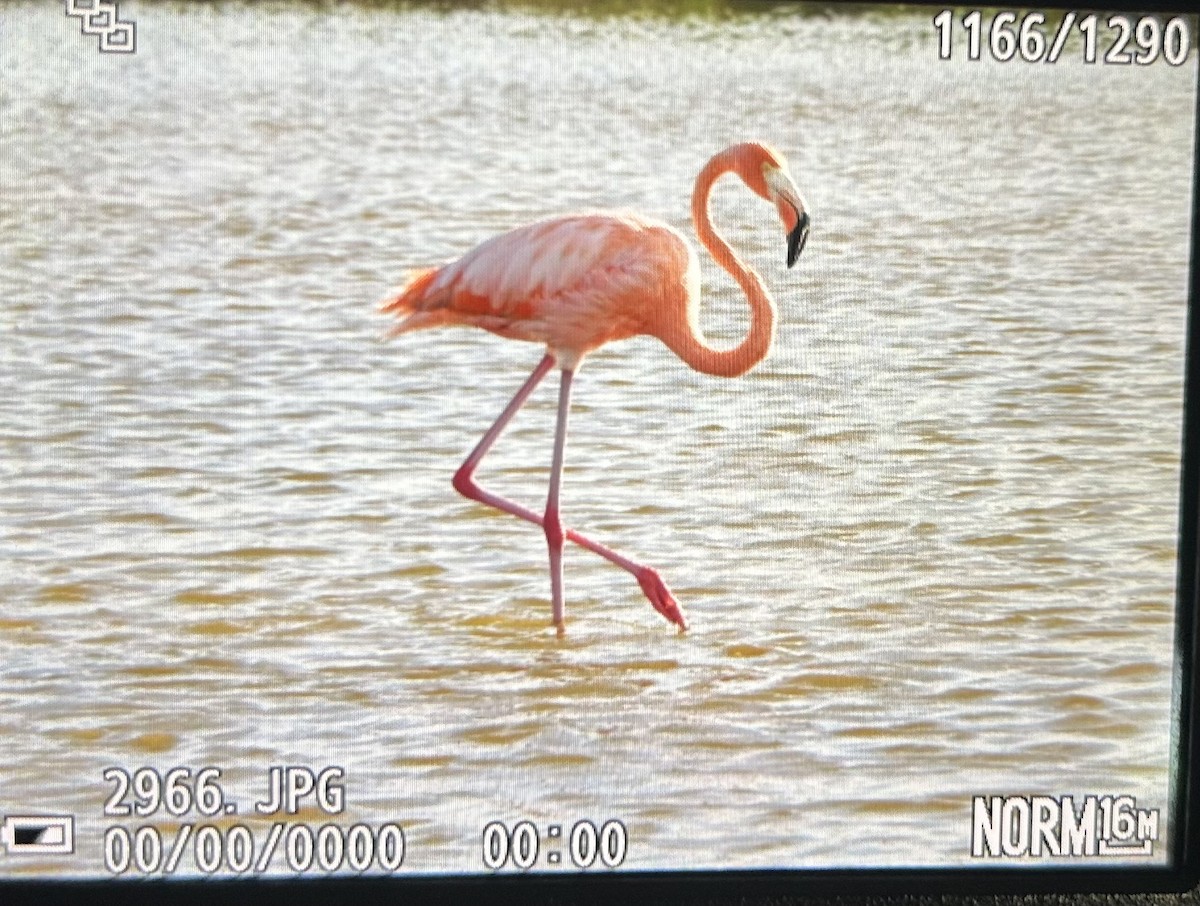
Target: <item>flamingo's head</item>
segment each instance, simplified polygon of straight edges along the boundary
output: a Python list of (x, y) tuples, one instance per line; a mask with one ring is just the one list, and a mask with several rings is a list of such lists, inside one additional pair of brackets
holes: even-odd
[(792, 268), (807, 240), (810, 221), (803, 198), (788, 170), (786, 160), (780, 152), (765, 143), (749, 142), (730, 149), (734, 156), (734, 169), (752, 191), (774, 204), (787, 232), (787, 266)]

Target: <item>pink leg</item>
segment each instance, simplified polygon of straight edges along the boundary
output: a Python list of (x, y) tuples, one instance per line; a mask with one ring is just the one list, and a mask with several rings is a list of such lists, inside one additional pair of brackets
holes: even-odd
[[(668, 620), (686, 629), (686, 622), (681, 610), (664, 582), (655, 570), (632, 561), (572, 530), (563, 528), (558, 517), (558, 498), (563, 450), (565, 446), (566, 412), (569, 405), (570, 378), (566, 369), (560, 391), (558, 428), (556, 432), (555, 459), (556, 466), (552, 469), (551, 492), (547, 505), (547, 518), (520, 505), (482, 489), (474, 479), (474, 472), (483, 458), (511, 420), (555, 363), (553, 356), (547, 354), (454, 475), (453, 486), (466, 497), (546, 528), (547, 521), (552, 505), (554, 513), (553, 525), (546, 535), (551, 552), (552, 594), (558, 589), (554, 614), (555, 626), (562, 632), (562, 598), (561, 555), (562, 539), (568, 540), (601, 556), (631, 573), (637, 580), (653, 607)], [(557, 561), (555, 566), (554, 537), (559, 537)]]
[(562, 552), (565, 533), (561, 522), (559, 501), (571, 387), (573, 370), (564, 368), (562, 372), (557, 417), (554, 449), (547, 502), (543, 523), (549, 551), (552, 594), (552, 604), (553, 622), (560, 636), (565, 631), (563, 597)]

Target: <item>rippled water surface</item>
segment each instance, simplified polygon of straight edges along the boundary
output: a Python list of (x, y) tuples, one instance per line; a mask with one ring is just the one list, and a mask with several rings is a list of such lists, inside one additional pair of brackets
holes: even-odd
[[(344, 7), (123, 3), (139, 30), (136, 55), (102, 54), (56, 3), (0, 5), (0, 814), (61, 811), (79, 816), (77, 859), (5, 858), (0, 871), (100, 873), (106, 766), (218, 766), (238, 803), (263, 795), (269, 765), (344, 767), (348, 823), (399, 821), (408, 836), (407, 872), (480, 870), (483, 824), (621, 819), (629, 830), (629, 868), (968, 864), (972, 795), (1125, 793), (1168, 816), (1176, 530), (1195, 66), (1118, 67), (940, 62), (925, 14), (808, 16), (802, 8), (714, 20)], [(411, 268), (457, 257), (486, 236), (559, 211), (617, 207), (659, 216), (687, 232), (691, 180), (713, 151), (753, 136), (782, 148), (813, 212), (812, 236), (796, 268), (784, 269), (785, 238), (771, 208), (734, 184), (717, 188), (713, 219), (770, 286), (779, 306), (777, 345), (769, 359), (737, 381), (697, 375), (651, 338), (615, 344), (588, 358), (577, 379), (564, 490), (565, 521), (662, 571), (693, 626), (681, 635), (652, 611), (631, 576), (577, 548), (566, 552), (567, 636), (550, 629), (544, 541), (537, 529), (458, 497), (452, 472), (541, 356), (539, 348), (477, 331), (433, 331), (386, 342), (374, 306)], [(540, 508), (550, 459), (555, 380), (519, 416), (479, 474), (497, 491)], [(738, 288), (705, 259), (704, 329), (727, 345), (746, 331)]]

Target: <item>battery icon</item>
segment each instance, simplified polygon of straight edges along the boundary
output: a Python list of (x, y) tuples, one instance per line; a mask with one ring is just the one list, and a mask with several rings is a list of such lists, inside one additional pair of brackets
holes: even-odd
[(0, 826), (0, 843), (9, 854), (70, 854), (74, 852), (74, 817), (67, 815), (48, 815), (24, 816), (7, 816)]

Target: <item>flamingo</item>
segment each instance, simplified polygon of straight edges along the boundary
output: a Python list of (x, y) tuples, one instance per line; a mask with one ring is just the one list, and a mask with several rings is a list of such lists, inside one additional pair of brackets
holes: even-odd
[[(465, 497), (543, 527), (549, 551), (553, 624), (560, 637), (565, 632), (562, 550), (567, 539), (632, 573), (654, 609), (683, 632), (688, 628), (682, 610), (658, 572), (563, 526), (560, 511), (560, 492), (572, 380), (585, 355), (606, 343), (645, 334), (656, 337), (693, 369), (714, 376), (735, 377), (746, 373), (769, 353), (774, 337), (775, 305), (757, 272), (742, 262), (714, 229), (709, 214), (709, 197), (717, 179), (727, 173), (736, 174), (753, 193), (774, 204), (787, 232), (787, 267), (792, 267), (806, 242), (810, 223), (805, 204), (780, 152), (765, 143), (751, 142), (732, 145), (713, 156), (697, 176), (690, 208), (698, 237), (710, 254), (740, 284), (750, 308), (750, 327), (742, 343), (722, 351), (707, 345), (697, 321), (700, 275), (698, 256), (684, 237), (666, 223), (633, 214), (573, 214), (537, 222), (488, 239), (454, 262), (410, 272), (405, 286), (382, 304), (380, 311), (403, 317), (388, 336), (445, 325), (475, 326), (504, 337), (545, 344), (546, 354), (455, 474), (452, 486)], [(473, 477), (478, 465), (534, 390), (556, 363), (561, 369), (555, 438), (546, 507), (542, 514), (483, 489)]]

